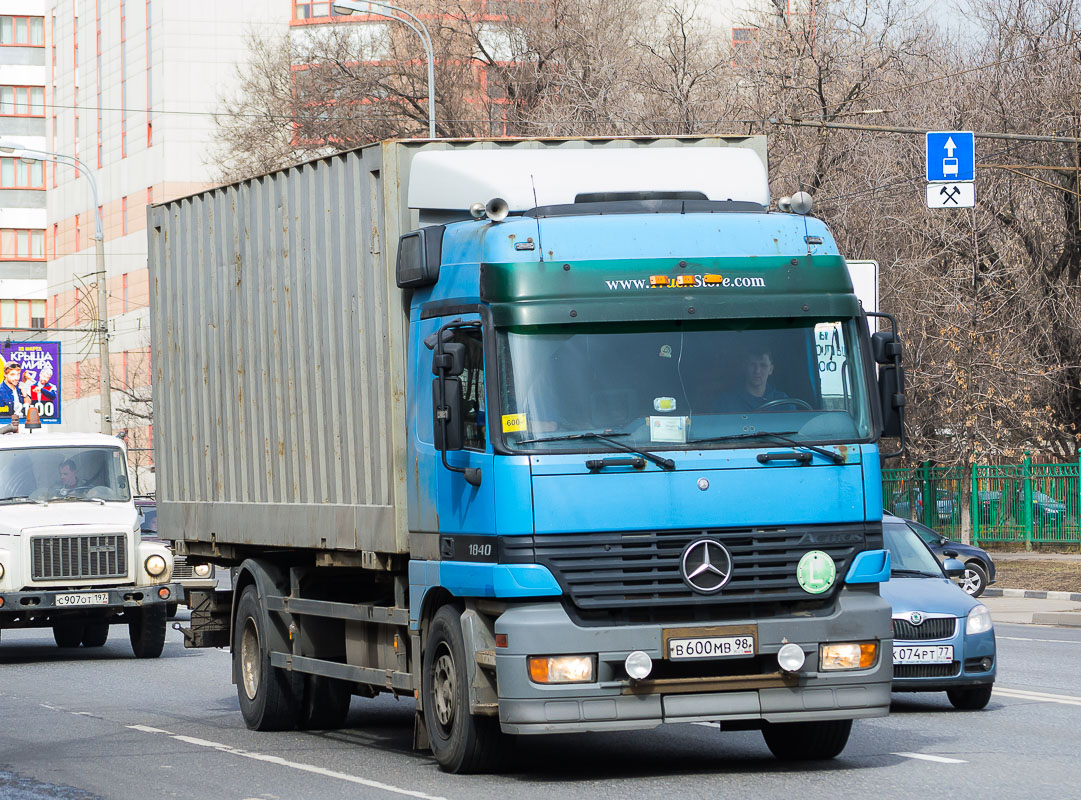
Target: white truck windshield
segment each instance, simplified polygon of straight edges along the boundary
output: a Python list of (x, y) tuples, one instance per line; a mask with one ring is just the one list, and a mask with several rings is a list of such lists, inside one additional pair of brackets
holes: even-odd
[(126, 502), (131, 499), (124, 454), (120, 447), (35, 447), (0, 450), (0, 503), (43, 502), (54, 500), (83, 499)]

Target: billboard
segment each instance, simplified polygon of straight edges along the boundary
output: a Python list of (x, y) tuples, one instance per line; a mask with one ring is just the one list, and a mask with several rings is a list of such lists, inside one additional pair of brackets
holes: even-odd
[(61, 423), (61, 346), (59, 342), (35, 341), (31, 342), (4, 342), (0, 348), (0, 356), (3, 360), (3, 380), (0, 384), (0, 424), (4, 424), (17, 411), (21, 422), (25, 422), (27, 409), (32, 403), (38, 410), (42, 424), (52, 424)]

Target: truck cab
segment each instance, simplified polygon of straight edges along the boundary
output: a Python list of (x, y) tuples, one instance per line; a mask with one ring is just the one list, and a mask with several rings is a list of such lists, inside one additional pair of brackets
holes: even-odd
[(101, 434), (36, 434), (30, 431), (0, 435), (0, 628), (52, 628), (58, 647), (101, 647), (107, 640), (110, 625), (126, 624), (136, 657), (158, 657), (164, 646), (167, 604), (175, 599), (176, 586), (171, 585), (172, 557), (165, 544), (143, 541), (128, 478), (126, 449), (122, 440)]

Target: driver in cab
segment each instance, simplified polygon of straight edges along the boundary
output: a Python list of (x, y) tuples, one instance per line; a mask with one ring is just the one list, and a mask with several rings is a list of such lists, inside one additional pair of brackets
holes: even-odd
[(53, 494), (60, 497), (75, 496), (82, 496), (89, 487), (79, 479), (76, 464), (72, 459), (67, 459), (59, 464), (59, 482), (53, 489)]
[(786, 399), (788, 395), (774, 387), (770, 381), (774, 368), (771, 351), (766, 348), (751, 348), (744, 353), (741, 363), (742, 385), (728, 393), (723, 400), (724, 411), (737, 412), (753, 411), (772, 401)]

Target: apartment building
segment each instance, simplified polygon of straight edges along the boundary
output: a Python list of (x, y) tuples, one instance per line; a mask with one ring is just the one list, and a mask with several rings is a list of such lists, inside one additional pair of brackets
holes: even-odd
[[(46, 277), (45, 231), (46, 227), (46, 198), (44, 168), (41, 163), (26, 162), (0, 149), (0, 338), (32, 338), (29, 332), (9, 329), (44, 328)], [(46, 122), (45, 109), (46, 53), (44, 31), (44, 0), (0, 0), (0, 145), (9, 140), (41, 145), (45, 140)]]

